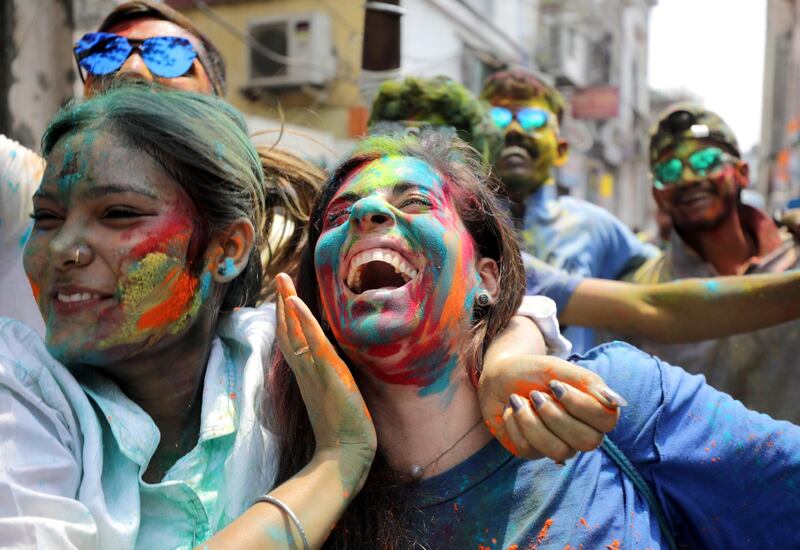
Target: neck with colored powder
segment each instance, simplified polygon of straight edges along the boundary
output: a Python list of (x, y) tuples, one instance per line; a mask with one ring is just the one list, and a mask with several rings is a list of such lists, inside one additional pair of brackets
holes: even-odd
[[(481, 416), (476, 390), (472, 385), (462, 364), (456, 363), (454, 368), (448, 369), (449, 377), (440, 390), (384, 382), (373, 376), (362, 376), (359, 380), (359, 386), (372, 415), (376, 428), (380, 450), (392, 469), (399, 472), (409, 472), (413, 465), (431, 465), (422, 472), (425, 478), (441, 473), (461, 463), (483, 447), (492, 437), (483, 423), (474, 427)], [(458, 441), (452, 449), (447, 448)], [(457, 441), (466, 434), (463, 440)]]

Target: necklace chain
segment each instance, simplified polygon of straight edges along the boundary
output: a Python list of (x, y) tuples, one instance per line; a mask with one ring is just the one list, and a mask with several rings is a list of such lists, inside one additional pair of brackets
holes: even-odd
[(471, 426), (466, 432), (441, 453), (432, 460), (426, 466), (420, 466), (415, 464), (410, 467), (408, 473), (415, 481), (421, 479), (425, 471), (439, 460), (453, 449), (469, 435), (477, 426), (481, 424), (482, 419), (479, 419), (476, 423)]

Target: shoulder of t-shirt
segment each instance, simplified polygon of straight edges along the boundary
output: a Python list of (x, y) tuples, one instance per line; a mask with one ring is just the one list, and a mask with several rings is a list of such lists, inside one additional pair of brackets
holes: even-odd
[(651, 355), (623, 342), (612, 342), (590, 349), (586, 354), (573, 359), (577, 364), (598, 374), (607, 385), (627, 400), (628, 405), (622, 408), (619, 423), (609, 436), (623, 451), (627, 449), (635, 453), (655, 451), (656, 430), (662, 421), (661, 417), (668, 405), (676, 401), (691, 398), (705, 383), (704, 377), (690, 374), (680, 368), (672, 366)]

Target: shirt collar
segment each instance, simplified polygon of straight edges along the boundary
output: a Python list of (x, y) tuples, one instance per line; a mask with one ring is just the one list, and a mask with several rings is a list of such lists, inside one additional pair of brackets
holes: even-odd
[(557, 189), (555, 184), (544, 184), (525, 199), (525, 226), (528, 227), (536, 223), (546, 222), (550, 222), (556, 219), (559, 215), (561, 210), (558, 201), (558, 196)]
[[(146, 412), (124, 394), (116, 384), (95, 369), (84, 367), (73, 372), (81, 385), (102, 412), (122, 453), (131, 460), (140, 465), (148, 463), (155, 451), (160, 439), (158, 428)], [(237, 415), (235, 402), (240, 382), (237, 372), (229, 358), (228, 350), (220, 338), (214, 338), (205, 374), (201, 410), (199, 443), (235, 432)]]

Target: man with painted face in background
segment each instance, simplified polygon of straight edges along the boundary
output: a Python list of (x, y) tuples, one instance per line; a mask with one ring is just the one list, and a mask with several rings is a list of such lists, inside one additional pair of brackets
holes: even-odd
[[(653, 283), (693, 277), (781, 272), (796, 269), (800, 264), (800, 248), (787, 231), (779, 229), (765, 212), (742, 203), (739, 195), (749, 184), (748, 164), (742, 160), (736, 137), (726, 123), (713, 112), (691, 104), (676, 104), (663, 112), (652, 129), (649, 154), (652, 176), (652, 192), (657, 203), (671, 218), (673, 231), (668, 249), (663, 256), (650, 260), (632, 275), (632, 280), (639, 283)], [(707, 340), (696, 344), (667, 346), (641, 342), (642, 347), (672, 363), (679, 364), (688, 370), (705, 374), (711, 384), (741, 400), (749, 407), (795, 423), (800, 422), (800, 408), (793, 380), (797, 379), (795, 366), (800, 349), (800, 321), (792, 321), (772, 328), (716, 340)], [(717, 284), (709, 282), (706, 289), (710, 295), (718, 291)]]
[[(566, 196), (558, 197), (553, 171), (567, 162), (568, 144), (559, 134), (565, 106), (563, 98), (557, 90), (533, 74), (520, 68), (496, 73), (487, 79), (481, 97), (491, 103), (490, 117), (502, 134), (502, 141), (493, 156), (493, 165), (497, 175), (501, 178), (512, 200), (512, 212), (520, 227), (524, 249), (535, 257), (572, 274), (605, 279), (619, 279), (659, 253), (655, 249), (639, 241), (631, 230), (606, 210), (589, 202)], [(584, 351), (593, 345), (593, 336), (589, 330), (572, 328), (565, 333), (573, 342), (577, 351)]]

